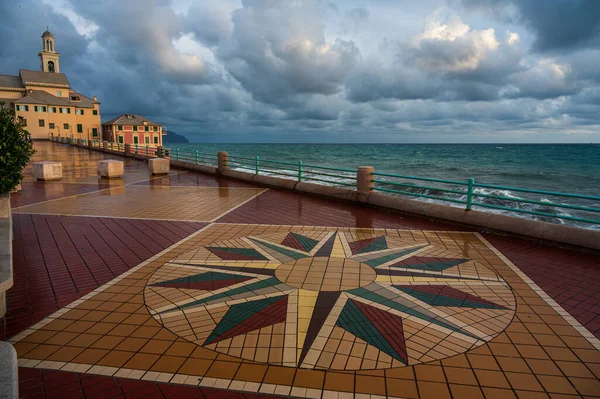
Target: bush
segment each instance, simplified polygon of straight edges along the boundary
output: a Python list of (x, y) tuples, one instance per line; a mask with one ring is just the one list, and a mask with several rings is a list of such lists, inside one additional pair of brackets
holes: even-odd
[(4, 103), (0, 101), (0, 193), (5, 193), (10, 191), (16, 187), (23, 179), (22, 170), (27, 164), (34, 153), (30, 135), (24, 128), (20, 117), (18, 121), (14, 110), (4, 108)]

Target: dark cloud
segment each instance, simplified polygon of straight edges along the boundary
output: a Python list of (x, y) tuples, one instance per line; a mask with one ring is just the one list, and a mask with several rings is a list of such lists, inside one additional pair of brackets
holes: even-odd
[(536, 38), (533, 44), (533, 51), (570, 51), (581, 48), (589, 47), (600, 48), (600, 1), (594, 0), (462, 0), (463, 5), (469, 8), (490, 11), (503, 20), (522, 24), (535, 33)]
[[(526, 6), (511, 2), (464, 1), (469, 8), (484, 7), (503, 22), (493, 29), (477, 20), (460, 20), (453, 12), (433, 13), (418, 31), (377, 31), (381, 9), (387, 7), (391, 19), (402, 10), (393, 2), (380, 3), (377, 11), (368, 3), (327, 2), (320, 0), (242, 0), (242, 6), (232, 1), (194, 1), (188, 10), (176, 10), (171, 0), (110, 0), (95, 2), (69, 0), (65, 3), (78, 18), (77, 29), (69, 19), (40, 0), (22, 0), (18, 2), (0, 1), (0, 73), (16, 74), (20, 68), (39, 69), (40, 35), (49, 23), (61, 55), (61, 70), (67, 73), (73, 86), (84, 94), (99, 96), (103, 120), (125, 112), (142, 114), (198, 141), (364, 141), (366, 133), (372, 141), (475, 140), (521, 139), (540, 134), (547, 138), (566, 130), (571, 134), (598, 131), (600, 120), (600, 50), (588, 47), (596, 45), (591, 19), (582, 19), (581, 26), (569, 33), (556, 33), (557, 46), (544, 45), (547, 35), (544, 20), (553, 20), (555, 11), (540, 9), (538, 17)], [(526, 36), (523, 25), (535, 33), (522, 42), (533, 43), (535, 52), (527, 53), (513, 29)], [(564, 13), (573, 17), (590, 3), (574, 0), (574, 10)], [(365, 43), (364, 32), (369, 38), (380, 37), (380, 41)]]

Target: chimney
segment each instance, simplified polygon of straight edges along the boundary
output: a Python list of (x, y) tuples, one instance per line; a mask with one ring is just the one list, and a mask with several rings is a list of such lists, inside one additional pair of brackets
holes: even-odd
[(93, 96), (93, 100), (96, 101), (97, 101), (97, 96)]

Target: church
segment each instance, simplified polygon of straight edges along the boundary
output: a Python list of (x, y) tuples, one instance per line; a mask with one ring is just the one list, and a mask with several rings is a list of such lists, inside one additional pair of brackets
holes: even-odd
[(96, 97), (90, 98), (73, 90), (65, 74), (60, 72), (60, 54), (56, 52), (54, 35), (50, 31), (45, 31), (42, 36), (42, 49), (38, 55), (41, 61), (41, 70), (19, 70), (18, 76), (10, 75), (0, 75), (0, 102), (4, 103), (3, 107), (9, 107), (15, 109), (17, 117), (22, 117), (26, 129), (31, 135), (33, 139), (43, 139), (47, 140), (51, 137), (69, 137), (83, 139), (101, 139), (101, 128), (100, 105)]

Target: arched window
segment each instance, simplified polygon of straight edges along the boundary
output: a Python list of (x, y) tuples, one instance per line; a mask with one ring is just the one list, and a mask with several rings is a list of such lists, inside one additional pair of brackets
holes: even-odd
[(55, 72), (54, 62), (52, 61), (48, 61), (48, 72)]

